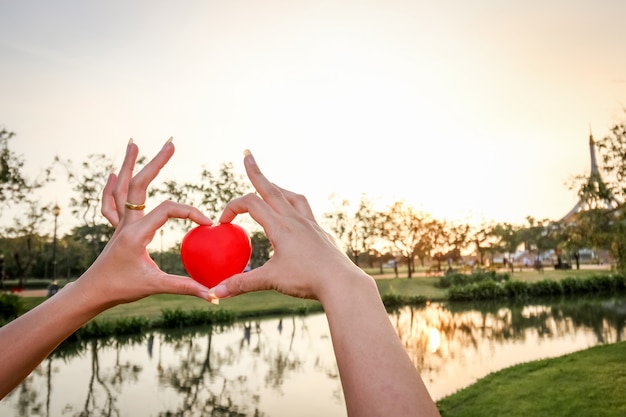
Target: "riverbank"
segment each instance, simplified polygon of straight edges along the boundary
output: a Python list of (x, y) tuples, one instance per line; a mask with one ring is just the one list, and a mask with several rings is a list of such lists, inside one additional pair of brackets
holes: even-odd
[(594, 347), (567, 355), (513, 366), (491, 374), (466, 388), (437, 402), (442, 417), (506, 416), (511, 417), (542, 416), (561, 417), (621, 417), (626, 415), (626, 398), (623, 394), (626, 384), (626, 341)]
[[(257, 317), (277, 315), (299, 314), (323, 310), (318, 301), (299, 299), (283, 295), (273, 291), (262, 291), (254, 293), (245, 294), (229, 299), (221, 300), (219, 305), (208, 305), (209, 309), (230, 310), (237, 317)], [(436, 285), (439, 281), (439, 276), (428, 275), (426, 270), (418, 270), (412, 278), (407, 278), (407, 270), (399, 269), (399, 279), (392, 273), (379, 274), (377, 270), (364, 270), (375, 279), (382, 297), (392, 297), (398, 295), (405, 297), (421, 297), (430, 301), (447, 301), (447, 290)], [(156, 295), (131, 303), (117, 306), (101, 314), (97, 319), (114, 319), (128, 317), (144, 317), (150, 320), (160, 317), (162, 310), (191, 309), (207, 309), (207, 303), (194, 297), (173, 295)], [(580, 270), (556, 270), (547, 267), (542, 273), (530, 268), (515, 271), (511, 276), (511, 280), (526, 282), (536, 282), (542, 280), (561, 280), (572, 277), (585, 278), (610, 272), (607, 266), (583, 265)], [(46, 290), (25, 290), (18, 294), (22, 296), (26, 309), (30, 309), (46, 300)]]
[[(292, 298), (270, 291), (247, 294), (232, 299), (222, 300), (218, 307), (192, 297), (164, 295), (153, 296), (131, 304), (118, 306), (101, 315), (98, 319), (112, 319), (134, 317), (143, 317), (154, 318), (162, 315), (162, 310), (167, 309), (218, 311), (222, 310), (235, 312), (237, 318), (246, 317), (265, 317), (273, 315), (285, 315), (321, 311), (321, 307), (317, 301)], [(556, 391), (559, 399), (547, 398), (543, 405), (547, 411), (536, 411), (532, 415), (603, 415), (614, 416), (623, 414), (576, 413), (563, 414), (558, 412), (558, 408), (549, 408), (553, 403), (558, 404), (563, 399), (572, 402), (579, 399), (580, 395), (571, 392), (569, 386), (580, 387), (579, 381), (575, 377), (558, 379), (558, 381), (537, 379), (531, 369), (537, 369), (534, 361), (519, 367), (529, 366), (531, 370), (524, 373), (504, 373), (503, 379), (494, 386), (509, 385), (511, 390), (493, 397), (491, 391), (495, 389), (491, 386), (483, 386), (472, 394), (476, 404), (473, 408), (462, 409), (454, 407), (449, 409), (445, 408), (448, 398), (441, 399), (442, 408), (445, 412), (444, 416), (469, 416), (516, 415), (501, 407), (507, 406), (514, 410), (520, 402), (532, 397), (532, 393), (520, 399), (516, 387), (523, 382), (544, 391), (560, 387), (562, 391)], [(385, 276), (375, 276), (377, 284), (383, 298), (391, 295), (420, 296), (430, 300), (446, 301), (446, 290), (437, 287), (438, 277), (426, 276), (416, 276), (410, 279)], [(527, 282), (534, 282), (547, 279), (560, 280), (570, 277), (586, 278), (599, 274), (606, 274), (607, 270), (592, 269), (561, 271), (547, 270), (541, 273), (531, 270), (513, 273), (512, 279)], [(546, 362), (539, 369), (556, 369), (562, 373), (574, 372), (575, 375), (592, 371), (587, 368), (594, 366), (588, 364), (583, 368), (568, 369), (578, 363), (570, 359), (563, 362)], [(612, 363), (610, 370), (617, 374), (602, 373), (598, 378), (607, 381), (620, 381), (620, 375), (626, 375), (626, 363), (622, 361), (616, 363), (607, 358), (606, 363)], [(577, 407), (583, 410), (594, 410), (598, 405), (595, 397), (587, 400), (583, 396)], [(620, 411), (626, 402), (609, 392), (611, 406)], [(31, 307), (45, 300), (45, 296), (27, 296), (22, 299)], [(597, 361), (604, 362), (602, 351)], [(482, 383), (482, 379), (466, 389)], [(488, 408), (484, 403), (491, 404), (493, 408)], [(464, 389), (455, 395), (463, 395)], [(622, 359), (626, 352), (621, 350)], [(575, 353), (584, 355), (586, 351)], [(469, 402), (466, 398), (461, 403)], [(578, 395), (570, 399), (570, 395)]]

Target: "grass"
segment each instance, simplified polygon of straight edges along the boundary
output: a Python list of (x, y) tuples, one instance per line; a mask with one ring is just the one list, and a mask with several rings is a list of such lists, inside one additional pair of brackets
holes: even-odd
[(112, 319), (133, 316), (143, 316), (153, 320), (161, 316), (161, 310), (166, 309), (172, 310), (179, 309), (187, 310), (196, 309), (207, 309), (228, 310), (234, 312), (238, 318), (261, 316), (268, 316), (284, 314), (298, 314), (310, 311), (322, 311), (320, 303), (313, 300), (305, 300), (291, 297), (272, 291), (263, 291), (254, 293), (245, 294), (229, 299), (220, 300), (220, 304), (216, 306), (198, 298), (190, 296), (166, 295), (154, 295), (130, 304), (119, 305), (101, 314), (98, 318)]
[[(443, 417), (494, 416), (580, 416), (609, 417), (626, 415), (626, 397), (622, 396), (626, 383), (626, 341), (616, 344), (600, 346), (557, 358), (517, 365), (489, 375), (469, 387), (437, 402)], [(218, 307), (191, 296), (161, 295), (152, 296), (130, 304), (120, 305), (101, 314), (98, 319), (113, 319), (144, 318), (154, 321), (162, 316), (162, 310), (179, 310), (220, 309), (233, 312), (236, 318), (292, 314), (323, 310), (317, 301), (293, 298), (271, 291), (262, 291), (222, 300)], [(367, 271), (375, 278), (382, 296), (424, 297), (431, 300), (446, 300), (446, 289), (436, 287), (439, 277), (417, 275), (410, 279), (406, 278), (406, 271), (399, 270), (399, 278), (395, 279), (393, 273), (381, 275), (376, 271)], [(515, 271), (511, 276), (512, 281), (534, 282), (546, 280), (561, 280), (569, 277), (586, 278), (597, 275), (606, 275), (607, 270), (588, 269), (576, 270), (557, 270), (547, 269), (542, 273), (533, 270)], [(45, 297), (23, 297), (24, 306), (29, 309), (44, 301)]]
[(443, 417), (461, 417), (496, 416), (519, 417), (536, 416), (621, 417), (626, 415), (626, 400), (623, 395), (626, 385), (626, 341), (609, 345), (602, 345), (564, 356), (517, 365), (491, 374), (468, 387), (456, 393), (442, 399), (437, 404)]
[[(142, 316), (152, 320), (161, 316), (161, 310), (214, 308), (231, 310), (237, 317), (267, 316), (285, 314), (298, 314), (313, 311), (322, 311), (321, 305), (317, 301), (294, 298), (272, 291), (262, 291), (254, 293), (245, 294), (229, 299), (221, 300), (219, 306), (210, 305), (204, 301), (190, 296), (168, 295), (157, 295), (148, 297), (130, 304), (119, 305), (99, 315), (98, 319)], [(378, 269), (364, 270), (375, 278), (381, 295), (421, 296), (431, 300), (446, 300), (446, 289), (435, 287), (440, 277), (418, 275), (408, 279), (406, 270), (400, 269), (399, 274), (400, 278), (394, 278), (387, 268), (384, 275), (378, 274)], [(516, 271), (511, 276), (511, 280), (519, 280), (529, 282), (534, 282), (547, 279), (560, 280), (569, 277), (579, 277), (584, 278), (600, 274), (606, 274), (606, 270), (589, 269), (573, 270), (558, 270), (546, 269), (542, 274), (532, 269), (528, 269), (521, 272)], [(44, 301), (46, 297), (23, 297), (25, 309), (30, 309)]]

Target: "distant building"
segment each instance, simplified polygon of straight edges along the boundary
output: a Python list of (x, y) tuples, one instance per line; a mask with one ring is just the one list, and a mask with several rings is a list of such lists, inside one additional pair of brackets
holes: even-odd
[[(585, 191), (573, 208), (564, 216), (560, 220), (560, 222), (567, 223), (574, 221), (577, 214), (583, 211), (591, 209), (614, 209), (618, 207), (619, 203), (604, 183), (597, 165), (595, 151), (595, 144), (591, 131), (589, 138), (590, 162), (590, 174), (586, 184)], [(602, 191), (607, 197), (600, 199), (591, 191)]]

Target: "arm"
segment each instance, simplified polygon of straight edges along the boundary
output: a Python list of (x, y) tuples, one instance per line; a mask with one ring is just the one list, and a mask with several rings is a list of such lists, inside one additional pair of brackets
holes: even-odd
[(248, 212), (264, 229), (274, 249), (274, 255), (265, 265), (246, 273), (233, 276), (211, 291), (217, 297), (228, 297), (251, 291), (273, 289), (292, 296), (317, 299), (322, 303), (328, 319), (349, 416), (439, 416), (438, 411), (395, 332), (382, 303), (374, 280), (353, 264), (316, 222), (306, 198), (275, 186), (267, 180), (250, 154), (246, 152), (244, 162), (247, 174), (259, 195), (251, 194), (229, 202), (219, 222), (229, 222), (238, 214)]
[(209, 300), (208, 290), (191, 279), (167, 274), (159, 270), (146, 251), (146, 245), (151, 241), (159, 227), (163, 226), (169, 218), (187, 218), (201, 224), (211, 224), (210, 220), (192, 207), (171, 202), (163, 203), (147, 214), (140, 210), (125, 209), (125, 201), (145, 202), (147, 187), (174, 152), (174, 146), (168, 141), (161, 151), (133, 178), (132, 173), (138, 152), (136, 144), (129, 143), (124, 162), (118, 176), (112, 174), (103, 192), (103, 214), (116, 228), (113, 236), (103, 251), (90, 268), (76, 281), (67, 285), (55, 295), (37, 307), (0, 328), (0, 398), (4, 398), (16, 386), (67, 337), (102, 311), (119, 304), (134, 301), (152, 294), (167, 293), (192, 295)]

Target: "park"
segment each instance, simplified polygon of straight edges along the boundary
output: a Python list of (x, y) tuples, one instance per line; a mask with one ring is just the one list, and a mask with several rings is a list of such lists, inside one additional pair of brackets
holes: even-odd
[[(626, 406), (619, 393), (625, 365), (617, 359), (623, 356), (625, 285), (621, 252), (609, 250), (624, 239), (614, 222), (615, 206), (586, 206), (595, 196), (583, 186), (579, 203), (559, 221), (527, 219), (527, 224), (453, 224), (418, 211), (400, 202), (377, 212), (363, 199), (357, 212), (351, 214), (340, 210), (325, 215), (328, 226), (347, 249), (346, 254), (375, 280), (392, 324), (444, 416), (536, 413), (554, 415), (622, 415)], [(167, 404), (155, 403), (149, 413), (222, 412), (232, 415), (292, 415), (307, 407), (328, 415), (345, 415), (339, 381), (321, 305), (316, 301), (293, 298), (266, 291), (225, 299), (217, 306), (184, 296), (158, 295), (110, 309), (78, 330), (0, 404), (0, 410), (43, 410), (54, 415), (64, 409), (90, 413), (101, 412), (136, 413), (129, 399), (139, 386), (162, 391)], [(44, 217), (35, 215), (33, 226), (1, 239), (2, 252), (14, 255), (1, 258), (3, 321), (34, 308), (74, 280), (102, 249), (113, 229), (91, 217), (66, 235), (57, 236), (56, 221), (60, 213), (57, 205), (40, 211), (55, 219), (53, 236), (36, 233)], [(84, 165), (90, 168), (68, 178), (81, 178), (75, 184), (74, 213), (93, 212), (98, 197), (88, 197), (97, 187), (82, 187), (104, 176), (93, 169), (108, 165), (103, 159)], [(172, 188), (188, 197), (213, 201), (212, 211), (227, 201), (222, 187), (208, 188), (188, 182)], [(177, 246), (166, 248), (153, 249), (149, 255), (165, 271), (185, 275)], [(271, 246), (262, 232), (253, 230), (251, 268), (259, 267), (271, 257)], [(236, 196), (246, 191), (227, 164), (216, 173), (203, 171), (202, 178), (228, 177)], [(321, 409), (317, 400), (307, 406), (303, 402), (312, 386), (327, 399), (327, 409)], [(57, 388), (70, 384), (88, 388), (74, 401)], [(520, 403), (519, 378), (529, 382), (523, 395), (538, 399)], [(605, 184), (594, 170), (582, 185)], [(164, 188), (156, 190), (165, 198), (181, 197)], [(590, 137), (592, 168), (595, 164), (594, 143)], [(553, 368), (559, 368), (560, 383), (555, 385)], [(288, 386), (292, 400), (281, 400)], [(309, 349), (319, 353), (308, 359)], [(548, 370), (537, 377), (537, 369)], [(580, 392), (594, 393), (581, 398)]]

